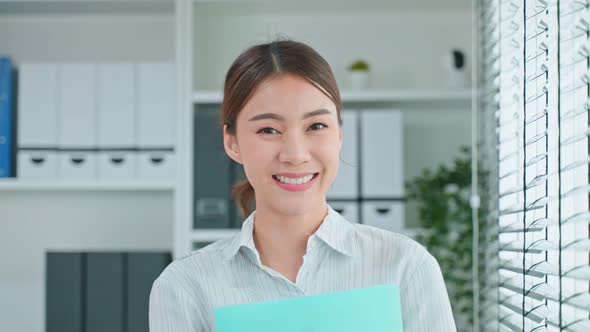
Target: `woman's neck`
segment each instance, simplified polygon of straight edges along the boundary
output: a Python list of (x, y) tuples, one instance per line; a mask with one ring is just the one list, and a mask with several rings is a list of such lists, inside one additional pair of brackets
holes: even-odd
[(254, 221), (254, 230), (253, 234), (256, 247), (261, 259), (262, 264), (284, 274), (291, 274), (290, 280), (294, 281), (297, 272), (302, 263), (303, 256), (306, 252), (308, 238), (318, 229), (328, 212), (326, 203), (317, 205), (318, 207), (306, 214), (291, 216), (286, 216), (270, 209), (261, 208), (257, 208)]

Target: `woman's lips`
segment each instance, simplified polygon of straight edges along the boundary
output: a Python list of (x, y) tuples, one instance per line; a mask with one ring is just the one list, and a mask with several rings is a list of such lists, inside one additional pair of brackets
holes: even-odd
[[(314, 173), (313, 178), (309, 181), (307, 183), (299, 184), (290, 184), (284, 183), (280, 181), (274, 176), (272, 177), (274, 182), (280, 187), (285, 190), (290, 191), (297, 192), (304, 191), (310, 188), (315, 182), (319, 175), (319, 173)], [(284, 174), (286, 173), (282, 173), (280, 174)]]

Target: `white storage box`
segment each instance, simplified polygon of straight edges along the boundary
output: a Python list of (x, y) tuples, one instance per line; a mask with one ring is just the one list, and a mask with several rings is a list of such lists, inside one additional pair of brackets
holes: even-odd
[(172, 151), (141, 151), (137, 154), (138, 158), (138, 177), (141, 179), (168, 179), (173, 180), (176, 172), (176, 154)]
[(105, 179), (131, 180), (137, 177), (137, 154), (133, 151), (102, 151), (98, 153), (98, 179)]
[(57, 177), (58, 163), (57, 152), (49, 150), (20, 150), (18, 153), (17, 177), (20, 179), (34, 179), (55, 180)]
[(401, 201), (364, 201), (361, 203), (362, 217), (362, 223), (397, 233), (404, 233), (405, 225), (405, 204)]
[(58, 177), (62, 179), (97, 179), (97, 152), (77, 151), (59, 151), (58, 154), (59, 166), (58, 173)]
[(328, 204), (343, 217), (347, 220), (352, 223), (359, 223), (359, 204), (356, 202), (334, 201), (328, 201)]

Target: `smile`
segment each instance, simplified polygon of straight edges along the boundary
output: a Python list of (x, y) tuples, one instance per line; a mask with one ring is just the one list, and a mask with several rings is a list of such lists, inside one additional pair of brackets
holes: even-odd
[(290, 178), (282, 176), (278, 176), (274, 175), (272, 176), (275, 183), (279, 185), (282, 188), (289, 191), (303, 191), (308, 189), (315, 181), (320, 173), (314, 173), (314, 174), (298, 178)]

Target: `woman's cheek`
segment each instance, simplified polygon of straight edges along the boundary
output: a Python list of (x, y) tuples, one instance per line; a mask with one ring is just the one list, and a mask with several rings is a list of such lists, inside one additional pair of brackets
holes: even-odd
[(320, 155), (324, 159), (338, 159), (339, 153), (340, 153), (339, 148), (339, 144), (338, 137), (334, 138), (335, 137), (328, 137), (326, 136), (317, 144), (312, 145), (321, 153)]

